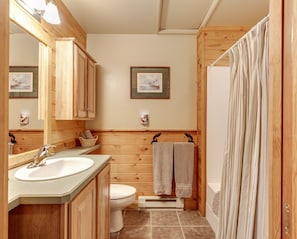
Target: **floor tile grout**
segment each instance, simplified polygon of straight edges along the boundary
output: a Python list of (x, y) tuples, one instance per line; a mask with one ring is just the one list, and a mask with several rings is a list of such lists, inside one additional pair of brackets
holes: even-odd
[(178, 212), (176, 211), (177, 216), (178, 220), (182, 233), (183, 239), (186, 239), (184, 231), (182, 225)]
[[(187, 239), (188, 238), (196, 238), (196, 237), (208, 239), (214, 239), (214, 234), (212, 231), (210, 226), (205, 218), (200, 216), (196, 211), (175, 211), (175, 214), (169, 211), (159, 210), (161, 211), (141, 210), (128, 210), (123, 212), (124, 223), (124, 227), (121, 231), (116, 234), (112, 235), (111, 239), (131, 239), (135, 238), (140, 239), (152, 239), (161, 238), (159, 233), (163, 234), (170, 233), (173, 235), (173, 238)], [(166, 213), (168, 214), (162, 214), (162, 212)], [(195, 225), (190, 225), (193, 223)]]

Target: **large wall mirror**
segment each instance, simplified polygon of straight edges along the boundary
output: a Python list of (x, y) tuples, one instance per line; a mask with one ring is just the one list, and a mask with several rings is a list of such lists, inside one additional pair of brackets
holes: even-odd
[[(13, 154), (9, 154), (8, 169), (16, 167), (32, 160), (41, 145), (50, 143), (51, 139), (48, 134), (49, 128), (49, 123), (52, 116), (51, 111), (48, 110), (51, 103), (50, 97), (52, 73), (51, 74), (52, 51), (55, 44), (55, 38), (47, 32), (46, 27), (43, 27), (42, 24), (32, 17), (20, 6), (14, 1), (10, 1), (10, 55), (9, 53), (10, 66), (16, 72), (16, 68), (21, 71), (28, 70), (34, 74), (34, 69), (38, 69), (35, 73), (37, 76), (38, 87), (34, 87), (33, 91), (37, 91), (37, 96), (30, 92), (9, 93), (9, 132), (13, 133), (17, 142), (14, 146)], [(30, 80), (23, 80), (24, 85), (17, 91), (25, 91), (27, 84), (31, 85)], [(28, 77), (15, 73), (13, 76)], [(21, 99), (18, 94), (22, 95)]]
[(9, 148), (10, 154), (17, 154), (26, 152), (35, 149), (37, 145), (42, 145), (44, 136), (44, 121), (39, 119), (38, 108), (38, 81), (43, 79), (39, 79), (39, 41), (14, 23), (10, 22), (10, 33), (9, 62), (10, 66), (9, 85), (9, 129), (11, 141), (17, 141)]

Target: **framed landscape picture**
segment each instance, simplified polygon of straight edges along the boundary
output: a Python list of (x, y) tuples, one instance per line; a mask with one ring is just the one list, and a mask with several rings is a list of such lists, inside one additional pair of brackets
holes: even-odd
[(131, 68), (130, 66), (131, 96), (130, 94), (131, 99), (170, 99), (170, 67), (138, 67), (132, 66)]
[(38, 96), (38, 67), (29, 67), (25, 66), (21, 67), (17, 66), (12, 66), (10, 67), (9, 78), (8, 89), (10, 98), (37, 98)]

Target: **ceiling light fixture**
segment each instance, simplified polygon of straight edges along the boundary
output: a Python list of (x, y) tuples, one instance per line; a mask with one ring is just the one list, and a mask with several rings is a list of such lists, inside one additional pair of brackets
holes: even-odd
[(57, 7), (51, 0), (46, 6), (45, 11), (42, 17), (43, 17), (44, 20), (51, 24), (59, 24), (61, 23)]
[(17, 0), (18, 3), (34, 17), (39, 21), (41, 20), (41, 17), (47, 22), (51, 24), (59, 24), (61, 23), (59, 15), (57, 6), (54, 4), (53, 0), (49, 1), (46, 5), (46, 0)]
[(34, 0), (28, 1), (29, 0), (25, 1), (27, 5), (28, 5), (32, 8), (38, 11), (40, 11), (40, 12), (45, 10), (46, 6), (46, 1), (44, 0)]

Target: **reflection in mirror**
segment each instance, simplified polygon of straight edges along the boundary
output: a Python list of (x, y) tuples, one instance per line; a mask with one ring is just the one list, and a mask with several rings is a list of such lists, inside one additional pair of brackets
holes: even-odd
[[(26, 152), (37, 148), (43, 144), (43, 137), (44, 121), (38, 119), (38, 85), (37, 87), (38, 82), (39, 44), (38, 40), (33, 37), (15, 24), (11, 22), (10, 27), (10, 43), (9, 60), (10, 66), (9, 89), (9, 129), (11, 142), (15, 138), (16, 143), (10, 144), (9, 151), (10, 153), (15, 154)], [(37, 92), (37, 96), (33, 94)]]

